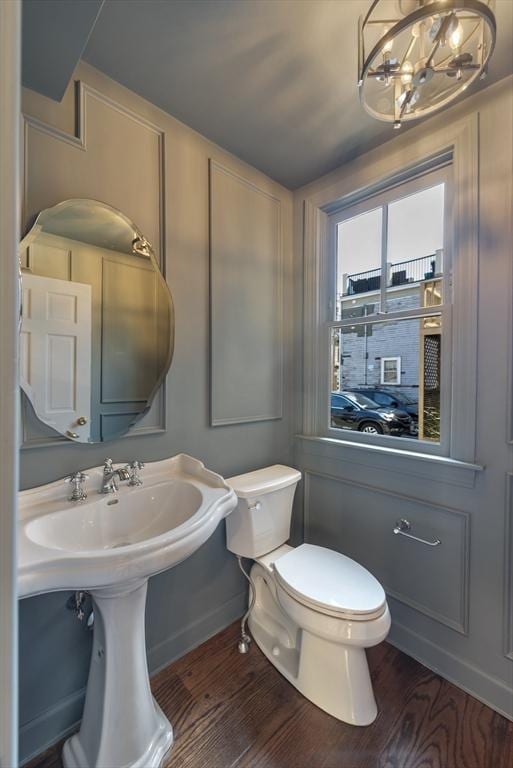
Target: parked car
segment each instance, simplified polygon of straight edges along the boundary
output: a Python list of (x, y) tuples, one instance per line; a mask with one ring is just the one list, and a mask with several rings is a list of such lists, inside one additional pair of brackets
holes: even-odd
[(382, 407), (366, 396), (353, 391), (331, 392), (331, 427), (349, 429), (371, 434), (385, 434), (399, 436), (411, 433), (412, 419), (405, 411), (387, 407)]
[(352, 390), (369, 398), (382, 407), (398, 408), (403, 411), (409, 414), (412, 420), (414, 434), (418, 434), (418, 402), (400, 391), (393, 391), (377, 387), (364, 387)]

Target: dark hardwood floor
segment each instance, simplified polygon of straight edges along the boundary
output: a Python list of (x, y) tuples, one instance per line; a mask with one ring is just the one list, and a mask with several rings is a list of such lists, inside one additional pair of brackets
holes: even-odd
[[(239, 625), (232, 625), (155, 676), (152, 681), (154, 695), (173, 725), (176, 739), (167, 764), (171, 768), (513, 768), (513, 724), (473, 698), (386, 643), (369, 650), (369, 660), (380, 712), (374, 724), (365, 728), (352, 727), (334, 719), (303, 698), (272, 666), (253, 643), (249, 655), (241, 656), (235, 648)], [(61, 768), (59, 744), (29, 763), (30, 768)]]

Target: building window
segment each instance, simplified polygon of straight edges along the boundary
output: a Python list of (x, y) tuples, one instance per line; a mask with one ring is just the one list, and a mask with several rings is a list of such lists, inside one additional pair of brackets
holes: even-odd
[[(445, 216), (448, 169), (439, 169), (407, 181), (332, 214), (330, 220), (333, 261), (332, 320), (328, 323), (331, 349), (330, 364), (331, 399), (328, 430), (338, 435), (343, 431), (364, 434), (363, 439), (375, 440), (377, 436), (441, 445), (448, 440), (449, 419), (450, 365), (446, 359), (451, 317), (449, 309), (451, 301), (449, 251), (445, 243)], [(338, 394), (351, 401), (343, 408), (335, 405)]]
[(381, 379), (380, 383), (384, 385), (401, 385), (401, 357), (387, 357), (381, 359)]

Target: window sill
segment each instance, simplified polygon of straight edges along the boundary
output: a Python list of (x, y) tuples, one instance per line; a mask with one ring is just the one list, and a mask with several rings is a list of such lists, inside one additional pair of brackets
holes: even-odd
[(474, 487), (476, 474), (485, 470), (484, 466), (443, 456), (372, 445), (327, 437), (300, 435), (295, 436), (300, 445), (302, 454), (341, 460), (395, 472), (411, 474), (431, 480), (469, 487)]

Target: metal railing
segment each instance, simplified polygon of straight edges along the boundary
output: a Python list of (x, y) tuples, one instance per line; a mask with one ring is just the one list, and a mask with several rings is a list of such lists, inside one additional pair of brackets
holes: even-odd
[[(442, 272), (442, 251), (440, 250), (428, 256), (387, 265), (387, 286), (394, 287), (420, 282), (440, 276)], [(381, 268), (343, 275), (343, 286), (342, 297), (376, 291), (381, 289)]]
[(343, 295), (351, 295), (379, 290), (381, 286), (381, 268), (370, 270), (364, 272), (347, 275), (347, 281)]
[(418, 282), (428, 279), (433, 279), (437, 274), (437, 261), (436, 254), (423, 257), (390, 265), (390, 276), (389, 285), (394, 286), (402, 285), (407, 283)]

